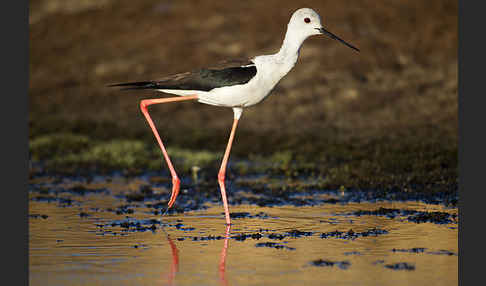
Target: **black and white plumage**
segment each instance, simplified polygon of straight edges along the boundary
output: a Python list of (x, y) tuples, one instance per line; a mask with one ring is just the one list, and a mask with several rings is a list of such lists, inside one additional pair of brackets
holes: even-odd
[(190, 72), (181, 73), (165, 77), (158, 80), (141, 82), (133, 82), (110, 85), (116, 87), (122, 87), (123, 90), (145, 89), (166, 90), (192, 90), (209, 91), (215, 88), (244, 84), (251, 80), (256, 75), (257, 71), (254, 63), (250, 60), (232, 60), (230, 61), (225, 61), (214, 67), (200, 69)]
[(165, 93), (174, 94), (182, 97), (149, 99), (141, 101), (140, 107), (158, 142), (171, 173), (173, 185), (172, 194), (168, 204), (168, 209), (173, 205), (178, 194), (180, 182), (156, 128), (148, 112), (147, 107), (153, 104), (157, 104), (188, 100), (196, 100), (202, 103), (213, 105), (233, 108), (234, 114), (234, 120), (229, 140), (218, 175), (218, 179), (221, 191), (227, 224), (230, 224), (230, 219), (225, 187), (225, 178), (226, 168), (237, 124), (244, 108), (255, 105), (267, 97), (276, 85), (296, 64), (301, 46), (306, 39), (313, 35), (325, 35), (340, 42), (357, 51), (359, 50), (328, 31), (322, 26), (320, 17), (314, 10), (307, 8), (301, 8), (293, 13), (289, 22), (283, 43), (279, 51), (276, 54), (257, 56), (249, 60), (225, 62), (222, 66), (197, 70), (192, 72), (180, 73), (153, 81), (147, 81), (115, 84), (110, 85), (130, 90), (137, 89), (154, 89)]

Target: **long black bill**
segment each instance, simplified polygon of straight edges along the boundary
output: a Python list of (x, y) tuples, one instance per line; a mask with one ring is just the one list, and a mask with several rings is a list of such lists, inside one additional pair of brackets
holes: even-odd
[(329, 37), (338, 41), (355, 50), (359, 52), (360, 50), (357, 48), (346, 42), (330, 32), (323, 28), (315, 28), (318, 30), (323, 34), (329, 36)]

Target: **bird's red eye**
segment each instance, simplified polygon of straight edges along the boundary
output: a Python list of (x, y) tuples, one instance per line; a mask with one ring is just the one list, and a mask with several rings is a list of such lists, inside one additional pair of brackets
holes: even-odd
[(311, 22), (310, 18), (305, 18), (304, 21), (306, 23), (310, 23)]

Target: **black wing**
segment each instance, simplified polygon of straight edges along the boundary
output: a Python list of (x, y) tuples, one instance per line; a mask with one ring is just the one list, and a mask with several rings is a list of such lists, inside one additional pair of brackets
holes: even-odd
[(159, 80), (152, 81), (136, 82), (122, 83), (110, 85), (112, 87), (124, 87), (123, 90), (144, 89), (164, 89), (187, 90), (194, 90), (209, 91), (215, 88), (240, 84), (244, 84), (251, 80), (256, 75), (257, 71), (254, 62), (247, 60), (244, 61), (238, 60), (223, 62), (219, 67), (205, 68), (191, 72), (182, 73), (166, 77)]

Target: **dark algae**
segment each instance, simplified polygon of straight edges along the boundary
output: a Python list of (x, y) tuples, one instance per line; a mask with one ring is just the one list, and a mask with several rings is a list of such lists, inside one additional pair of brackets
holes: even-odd
[(387, 264), (383, 266), (389, 269), (396, 270), (404, 270), (411, 271), (415, 270), (415, 266), (412, 264), (411, 264), (404, 262), (400, 262), (402, 263), (388, 264)]
[(311, 265), (315, 266), (324, 267), (331, 267), (336, 266), (340, 268), (341, 269), (347, 269), (350, 267), (351, 263), (347, 261), (333, 261), (321, 259), (318, 259), (311, 262)]
[(263, 247), (279, 249), (294, 250), (296, 249), (292, 247), (288, 247), (284, 245), (278, 243), (272, 242), (263, 242), (255, 244), (255, 247)]
[(296, 238), (304, 236), (312, 236), (313, 234), (313, 232), (308, 232), (302, 231), (295, 229), (292, 230), (286, 233), (291, 237)]
[(230, 213), (230, 218), (234, 219), (245, 218), (258, 218), (265, 219), (270, 217), (269, 215), (263, 212), (260, 212), (254, 215), (252, 215), (248, 212), (234, 212)]
[(263, 237), (263, 235), (259, 233), (255, 233), (251, 234), (238, 234), (230, 237), (238, 241), (243, 241), (247, 239), (254, 239), (258, 240)]
[(427, 249), (425, 248), (419, 248), (403, 249), (397, 249), (393, 248), (392, 251), (393, 252), (400, 252), (417, 253), (422, 253)]
[(91, 215), (85, 212), (80, 212), (79, 215), (81, 218), (85, 218), (91, 216)]
[(426, 253), (428, 254), (439, 255), (454, 256), (458, 256), (458, 254), (454, 252), (447, 250), (440, 250), (436, 251), (431, 251)]
[(47, 219), (48, 217), (48, 215), (40, 214), (29, 214), (29, 218), (38, 218)]
[(323, 233), (319, 236), (323, 239), (332, 238), (344, 239), (348, 239), (353, 240), (362, 237), (367, 237), (374, 236), (374, 237), (385, 234), (388, 234), (388, 231), (383, 229), (374, 228), (361, 232), (356, 232), (351, 229), (347, 231), (337, 231), (339, 230)]
[(359, 210), (352, 213), (352, 215), (360, 216), (364, 215), (368, 215), (385, 216), (389, 218), (395, 218), (401, 216), (406, 216), (409, 221), (417, 223), (423, 223), (428, 222), (438, 224), (448, 224), (457, 222), (457, 214), (451, 214), (444, 212), (431, 212), (411, 210), (404, 209), (404, 210), (399, 209), (395, 209), (385, 208), (381, 207), (381, 208), (372, 211), (364, 210)]

